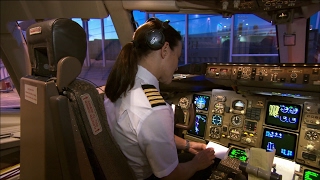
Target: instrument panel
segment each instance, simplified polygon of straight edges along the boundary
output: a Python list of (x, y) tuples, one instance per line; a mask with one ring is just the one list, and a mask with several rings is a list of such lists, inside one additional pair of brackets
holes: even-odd
[[(275, 96), (268, 96), (256, 94), (241, 94), (231, 90), (214, 89), (211, 91), (206, 91), (188, 94), (188, 93), (177, 94), (171, 101), (182, 108), (187, 109), (191, 103), (194, 103), (196, 108), (195, 123), (191, 130), (186, 130), (184, 133), (186, 139), (194, 140), (203, 142), (212, 141), (228, 147), (233, 146), (244, 148), (256, 147), (268, 150), (276, 149), (276, 156), (295, 161), (300, 164), (304, 164), (312, 167), (318, 169), (320, 168), (320, 103), (318, 99), (312, 100)], [(185, 121), (190, 117), (184, 117)]]
[[(178, 72), (193, 75), (187, 82), (192, 83), (201, 79), (193, 76), (206, 77), (204, 82), (209, 81), (214, 85), (205, 90), (195, 92), (193, 87), (189, 92), (176, 93), (173, 97), (171, 95), (170, 101), (182, 108), (187, 109), (192, 102), (196, 106), (195, 122), (190, 130), (184, 130), (185, 138), (195, 141), (206, 142), (211, 141), (227, 147), (234, 146), (241, 148), (248, 148), (253, 147), (266, 149), (268, 151), (276, 150), (276, 156), (285, 159), (289, 160), (308, 167), (320, 170), (320, 68), (319, 64), (235, 64), (205, 63), (179, 67)], [(188, 113), (183, 113), (188, 117), (184, 117), (185, 123), (189, 120)], [(183, 78), (175, 81), (184, 82)]]

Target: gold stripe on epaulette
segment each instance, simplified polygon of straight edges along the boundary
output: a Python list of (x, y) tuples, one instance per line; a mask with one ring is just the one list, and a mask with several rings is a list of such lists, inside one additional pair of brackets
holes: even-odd
[(166, 105), (166, 104), (163, 98), (160, 93), (155, 87), (154, 85), (146, 84), (141, 86), (145, 94), (149, 101), (149, 104), (150, 102), (152, 108), (159, 106)]
[(152, 105), (160, 103), (164, 103), (166, 102), (162, 99), (158, 100), (151, 100), (150, 103)]
[(147, 96), (147, 97), (149, 101), (157, 99), (163, 99), (163, 97), (159, 95), (160, 96)]
[(161, 96), (159, 92), (147, 92), (149, 93), (145, 93), (147, 97), (152, 96)]
[(154, 88), (150, 88), (152, 89), (144, 89), (145, 94), (146, 93), (151, 92), (158, 92), (158, 90)]

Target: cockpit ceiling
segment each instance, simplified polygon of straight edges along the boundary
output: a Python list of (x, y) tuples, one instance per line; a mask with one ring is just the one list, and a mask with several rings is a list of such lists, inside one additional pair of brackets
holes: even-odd
[(164, 12), (181, 13), (204, 14), (210, 14), (221, 15), (224, 17), (230, 17), (234, 14), (254, 14), (268, 21), (275, 21), (275, 14), (280, 13), (281, 16), (283, 12), (288, 17), (288, 21), (295, 18), (309, 18), (313, 14), (320, 10), (320, 0), (203, 0), (163, 0), (165, 1), (157, 0), (133, 1), (126, 1), (122, 1), (124, 9), (131, 10), (138, 10), (147, 12), (158, 13)]
[(36, 1), (12, 0), (1, 0), (1, 6), (0, 4), (1, 12), (1, 18), (2, 22), (11, 21), (20, 21), (38, 19), (62, 18), (83, 18), (87, 19), (94, 18), (103, 18), (108, 17), (109, 14), (106, 7), (104, 2), (101, 0), (83, 0), (77, 1), (73, 0), (55, 1), (50, 0), (46, 1), (41, 0)]
[[(127, 0), (119, 1), (121, 0), (113, 2), (122, 3), (123, 9), (130, 10), (139, 10), (149, 12), (166, 12), (181, 13), (204, 14), (221, 14), (226, 17), (236, 14), (243, 13), (250, 13), (269, 18), (275, 12), (283, 10), (295, 10), (294, 14), (307, 18), (312, 14), (320, 10), (320, 0), (149, 0), (139, 1)], [(113, 1), (97, 0), (86, 0), (76, 1), (72, 0), (56, 1), (45, 1), (41, 0), (35, 1), (13, 0), (1, 0), (1, 20), (12, 21), (53, 18), (60, 17), (70, 18), (74, 17), (83, 18), (106, 18), (109, 14), (107, 4)]]

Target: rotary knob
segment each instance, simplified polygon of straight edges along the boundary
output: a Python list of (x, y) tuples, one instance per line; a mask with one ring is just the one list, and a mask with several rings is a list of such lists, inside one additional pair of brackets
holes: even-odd
[(246, 138), (245, 140), (247, 143), (251, 143), (252, 140), (250, 138)]
[(308, 144), (306, 147), (308, 151), (313, 151), (314, 149), (314, 145)]

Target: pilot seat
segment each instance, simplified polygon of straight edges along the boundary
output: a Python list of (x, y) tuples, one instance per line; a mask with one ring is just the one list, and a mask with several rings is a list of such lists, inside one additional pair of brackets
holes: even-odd
[(86, 34), (81, 26), (72, 20), (59, 18), (36, 23), (29, 27), (26, 31), (29, 56), (32, 70), (32, 74), (21, 78), (21, 134), (20, 155), (21, 179), (44, 179), (48, 180), (65, 179), (71, 179), (84, 180), (97, 179), (101, 180), (106, 179), (136, 179), (134, 173), (111, 134), (103, 103), (103, 95), (99, 94), (95, 86), (88, 81), (77, 78), (81, 71), (86, 54), (87, 44)]

